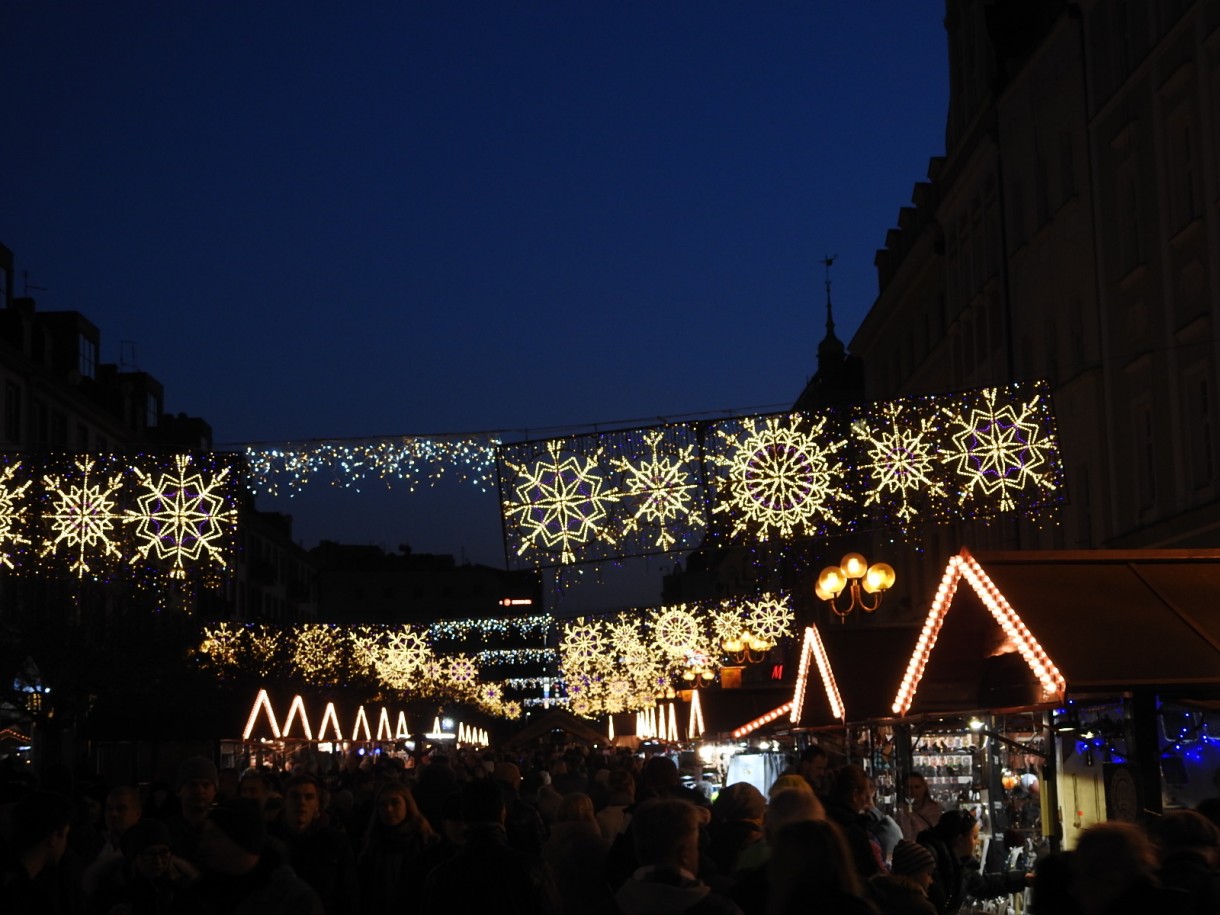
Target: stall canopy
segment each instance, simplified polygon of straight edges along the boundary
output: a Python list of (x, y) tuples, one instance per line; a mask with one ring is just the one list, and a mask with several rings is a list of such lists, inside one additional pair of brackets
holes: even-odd
[(1023, 707), (1062, 700), (1067, 692), (1128, 690), (1137, 687), (1204, 686), (1220, 690), (1220, 550), (1194, 550), (971, 553), (965, 549), (951, 558), (892, 704), (896, 715)]
[(595, 746), (609, 743), (607, 735), (598, 730), (582, 719), (563, 709), (552, 709), (535, 717), (511, 738), (509, 746), (518, 747), (527, 745), (556, 731), (562, 732), (569, 740)]
[[(794, 727), (814, 729), (892, 717), (890, 707), (902, 677), (903, 669), (915, 643), (916, 633), (909, 627), (837, 627), (833, 625), (824, 627), (810, 626), (805, 632), (793, 702)], [(818, 663), (818, 641), (825, 651), (824, 664)]]

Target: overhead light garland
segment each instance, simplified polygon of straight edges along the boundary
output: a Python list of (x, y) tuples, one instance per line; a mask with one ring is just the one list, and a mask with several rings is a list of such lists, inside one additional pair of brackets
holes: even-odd
[(736, 545), (783, 542), (882, 528), (904, 531), (923, 521), (947, 521), (1023, 511), (1033, 514), (1062, 499), (1062, 474), (1048, 387), (1039, 381), (940, 396), (880, 402), (847, 409), (746, 417), (501, 445), (497, 450), (503, 520), (510, 567), (563, 567), (687, 549), (705, 543)]
[[(484, 679), (477, 659), (461, 652), (437, 656), (425, 632), (410, 627), (340, 626), (309, 624), (279, 629), (262, 625), (221, 623), (205, 628), (196, 653), (202, 667), (226, 679), (254, 672), (263, 677), (279, 674), (284, 680), (319, 685), (341, 686), (366, 677), (371, 686), (417, 697), (467, 702), (488, 713), (511, 718), (520, 716), (522, 702), (505, 697), (505, 685)], [(526, 656), (536, 661), (544, 657), (540, 654)]]
[(743, 625), (772, 644), (792, 635), (793, 614), (785, 596), (768, 594), (752, 599), (736, 599), (704, 604), (694, 603), (671, 605), (639, 611), (628, 611), (604, 618), (578, 618), (563, 624), (558, 652), (560, 671), (574, 713), (589, 717), (610, 713), (645, 710), (654, 706), (658, 698), (673, 694), (676, 686), (713, 681), (723, 662), (722, 645), (723, 633), (740, 632)]

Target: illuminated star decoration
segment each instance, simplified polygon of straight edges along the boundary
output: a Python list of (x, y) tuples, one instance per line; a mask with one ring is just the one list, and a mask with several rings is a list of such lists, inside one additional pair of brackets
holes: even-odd
[(561, 565), (578, 561), (576, 549), (599, 539), (613, 543), (613, 533), (606, 524), (607, 506), (620, 500), (620, 493), (608, 487), (605, 479), (594, 471), (602, 455), (601, 447), (590, 459), (570, 453), (563, 457), (563, 440), (547, 441), (549, 460), (544, 459), (530, 465), (505, 462), (521, 479), (513, 488), (514, 497), (503, 502), (505, 519), (520, 526), (521, 540), (517, 555), (524, 555), (530, 548), (550, 552), (558, 548)]
[(5, 467), (0, 474), (0, 565), (14, 569), (12, 547), (30, 544), (30, 540), (21, 533), (28, 519), (27, 509), (22, 500), (32, 481), (28, 480), (20, 485), (15, 484), (14, 477), (21, 465), (20, 461)]
[(934, 435), (938, 428), (932, 416), (922, 416), (914, 426), (913, 420), (903, 421), (903, 403), (895, 401), (883, 404), (875, 425), (867, 417), (859, 419), (852, 425), (853, 436), (864, 446), (866, 457), (859, 469), (867, 474), (868, 488), (863, 504), (869, 507), (895, 498), (899, 504), (893, 514), (901, 525), (909, 523), (919, 510), (911, 501), (919, 493), (929, 497), (947, 498), (944, 482), (935, 478), (936, 456)]
[[(644, 443), (650, 454), (638, 463), (622, 457), (611, 458), (612, 465), (624, 474), (621, 486), (622, 495), (636, 505), (632, 515), (624, 524), (622, 533), (627, 534), (646, 526), (656, 531), (654, 545), (663, 550), (670, 550), (678, 541), (671, 529), (673, 524), (684, 519), (691, 519), (695, 505), (691, 492), (699, 488), (695, 476), (687, 469), (695, 459), (696, 444), (682, 446), (670, 457), (659, 451), (665, 432), (654, 429), (644, 435)], [(700, 518), (697, 525), (703, 526)]]
[(728, 458), (717, 456), (717, 462), (728, 469), (728, 497), (717, 504), (713, 511), (730, 515), (733, 536), (752, 534), (761, 542), (774, 537), (784, 539), (817, 534), (830, 526), (844, 523), (836, 513), (837, 503), (852, 500), (842, 485), (845, 467), (834, 456), (846, 446), (846, 439), (830, 440), (824, 435), (827, 419), (797, 414), (765, 417), (760, 428), (756, 417), (743, 418), (740, 433), (717, 430), (729, 448)]
[(956, 471), (963, 484), (958, 496), (961, 505), (973, 497), (998, 498), (996, 509), (1001, 512), (1015, 510), (1016, 497), (1028, 489), (1050, 492), (1057, 488), (1051, 460), (1055, 450), (1053, 439), (1044, 436), (1038, 421), (1039, 395), (1017, 407), (1010, 402), (997, 407), (997, 390), (992, 388), (981, 391), (981, 403), (970, 408), (969, 414), (945, 411), (955, 432), (950, 435), (952, 445), (942, 453), (942, 461)]
[(116, 473), (103, 482), (90, 479), (96, 462), (91, 458), (77, 458), (74, 463), (81, 478), (66, 480), (56, 473), (43, 476), (43, 485), (51, 500), (51, 509), (43, 514), (43, 518), (50, 528), (50, 533), (44, 542), (41, 556), (57, 555), (61, 546), (72, 556), (69, 569), (81, 578), (94, 571), (88, 563), (94, 554), (122, 559), (117, 543), (111, 536), (122, 517), (116, 509), (117, 495), (122, 485), (122, 476)]
[(124, 521), (136, 525), (137, 546), (131, 562), (154, 555), (159, 559), (171, 561), (170, 577), (185, 578), (187, 563), (198, 564), (206, 559), (225, 568), (224, 542), (233, 533), (237, 516), (236, 509), (227, 504), (226, 491), (230, 467), (225, 467), (205, 480), (203, 472), (191, 468), (192, 458), (188, 455), (174, 455), (175, 469), (155, 477), (136, 467), (132, 468), (145, 492), (136, 499), (137, 508), (126, 513)]

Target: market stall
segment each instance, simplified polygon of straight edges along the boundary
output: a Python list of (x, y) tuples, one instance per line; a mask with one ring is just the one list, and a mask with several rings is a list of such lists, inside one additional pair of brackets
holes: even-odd
[(951, 558), (894, 696), (892, 714), (912, 735), (908, 765), (928, 777), (946, 803), (976, 809), (992, 839), (1044, 841), (1071, 847), (1082, 828), (1104, 819), (1134, 820), (1213, 795), (1220, 750), (1212, 735), (1220, 725), (1220, 551), (1111, 551), (972, 554), (965, 549)]

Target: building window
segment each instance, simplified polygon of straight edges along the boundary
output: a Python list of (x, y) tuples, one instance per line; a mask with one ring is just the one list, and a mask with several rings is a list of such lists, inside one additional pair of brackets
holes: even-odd
[(1134, 405), (1132, 442), (1135, 449), (1135, 461), (1137, 492), (1141, 511), (1152, 508), (1156, 499), (1156, 448), (1152, 410), (1146, 398), (1142, 398)]
[(1185, 431), (1187, 439), (1191, 478), (1195, 488), (1202, 488), (1211, 485), (1214, 473), (1214, 443), (1209, 380), (1201, 370), (1188, 376), (1186, 383)]
[(97, 341), (82, 333), (79, 337), (79, 352), (78, 369), (82, 378), (92, 379), (96, 378), (97, 356)]
[(1073, 140), (1071, 133), (1064, 131), (1060, 135), (1060, 204), (1065, 203), (1076, 195), (1077, 191)]
[(1189, 125), (1189, 110), (1184, 110), (1169, 126), (1169, 141), (1166, 146), (1168, 154), (1171, 219), (1171, 231), (1176, 232), (1182, 229), (1199, 215), (1197, 161), (1192, 140), (1192, 132)]
[(151, 393), (147, 395), (145, 423), (146, 427), (156, 427), (159, 423), (161, 412), (161, 406), (159, 396)]
[(21, 389), (17, 384), (7, 380), (5, 390), (5, 409), (4, 424), (6, 440), (13, 443), (20, 443), (22, 439), (21, 432), (22, 425), (21, 408)]

